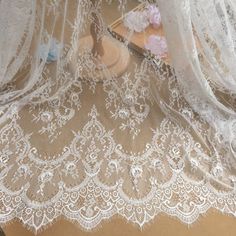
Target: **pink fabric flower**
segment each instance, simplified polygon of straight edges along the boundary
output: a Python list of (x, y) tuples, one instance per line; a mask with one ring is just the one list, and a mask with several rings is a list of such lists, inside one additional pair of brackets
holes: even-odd
[(160, 27), (161, 23), (161, 15), (159, 10), (158, 7), (157, 7), (154, 5), (149, 5), (147, 10), (149, 23), (152, 24), (153, 27), (157, 29), (158, 28)]
[(161, 58), (167, 57), (168, 50), (167, 43), (165, 37), (154, 35), (150, 35), (148, 39), (146, 45), (145, 43), (145, 47), (146, 49), (151, 51), (151, 53)]
[(129, 29), (139, 33), (144, 31), (148, 26), (149, 24), (149, 20), (147, 16), (146, 12), (142, 12), (136, 11), (138, 12), (132, 11), (125, 16), (124, 21), (124, 25)]

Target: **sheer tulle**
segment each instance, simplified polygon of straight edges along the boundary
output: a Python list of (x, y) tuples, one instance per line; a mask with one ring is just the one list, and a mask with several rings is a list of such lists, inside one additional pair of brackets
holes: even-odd
[[(217, 155), (220, 153), (219, 147), (224, 147), (228, 150), (230, 158), (235, 159), (235, 110), (233, 106), (234, 97), (235, 69), (233, 62), (235, 58), (235, 45), (234, 18), (234, 7), (231, 1), (208, 1), (205, 5), (203, 1), (169, 1), (160, 1), (159, 5), (163, 14), (163, 20), (173, 65), (178, 83), (182, 91), (183, 95), (194, 111), (198, 113), (209, 125), (213, 130), (209, 133), (215, 133), (211, 138), (208, 133), (206, 138), (211, 140), (210, 143)], [(221, 162), (221, 158), (219, 158), (218, 162)], [(168, 10), (167, 14), (163, 13)], [(229, 99), (229, 102), (224, 102)]]

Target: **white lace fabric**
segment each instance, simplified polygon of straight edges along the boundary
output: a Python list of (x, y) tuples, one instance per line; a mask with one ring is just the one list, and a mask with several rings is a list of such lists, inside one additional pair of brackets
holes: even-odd
[[(232, 147), (222, 134), (223, 127), (231, 127), (230, 132), (235, 133), (235, 127), (228, 109), (224, 103), (217, 107), (210, 98), (217, 96), (218, 87), (201, 74), (194, 73), (196, 68), (210, 76), (210, 72), (201, 60), (191, 60), (190, 54), (197, 58), (196, 52), (191, 50), (192, 36), (189, 44), (185, 44), (177, 31), (182, 27), (186, 30), (181, 34), (189, 36), (189, 28), (178, 20), (188, 16), (188, 0), (181, 0), (182, 5), (173, 0), (164, 0), (159, 3), (167, 38), (173, 68), (147, 54), (141, 58), (131, 54), (131, 62), (127, 71), (118, 77), (106, 70), (103, 83), (98, 82), (98, 76), (95, 72), (96, 60), (90, 52), (85, 50), (83, 54), (78, 54), (76, 67), (77, 71), (73, 74), (70, 70), (70, 64), (78, 45), (79, 40), (85, 33), (94, 12), (98, 15), (102, 24), (97, 33), (101, 37), (105, 34), (113, 40), (106, 30), (107, 24), (103, 19), (103, 9), (110, 1), (98, 1), (94, 5), (87, 1), (47, 1), (35, 2), (37, 14), (32, 44), (27, 55), (20, 57), (23, 62), (20, 73), (31, 63), (30, 69), (19, 90), (14, 82), (16, 78), (12, 77), (12, 83), (5, 82), (5, 73), (1, 80), (6, 87), (0, 94), (2, 106), (0, 136), (0, 223), (5, 224), (18, 218), (24, 225), (37, 232), (48, 226), (58, 218), (62, 217), (75, 222), (87, 230), (95, 229), (103, 220), (119, 215), (142, 227), (160, 213), (165, 213), (179, 218), (182, 222), (190, 224), (196, 221), (201, 214), (206, 212), (212, 207), (224, 213), (236, 215), (236, 190), (235, 162)], [(48, 64), (46, 57), (40, 61), (39, 49), (42, 44), (49, 52), (52, 38), (56, 38), (63, 49), (57, 56), (57, 60)], [(180, 46), (184, 45), (181, 53), (170, 40), (173, 33)], [(228, 125), (217, 129), (214, 125), (219, 124), (219, 120)], [(121, 10), (128, 3), (120, 1)], [(214, 108), (214, 114), (203, 112)], [(196, 87), (189, 86), (196, 78), (200, 79), (193, 83)], [(210, 63), (204, 53), (203, 61)], [(0, 8), (8, 1), (1, 0)], [(192, 66), (202, 62), (201, 68)], [(23, 6), (32, 1), (21, 2)], [(235, 99), (233, 95), (228, 94), (231, 100)], [(88, 76), (82, 78), (84, 70)], [(212, 90), (205, 93), (209, 85)], [(4, 71), (8, 72), (9, 67), (5, 66)], [(14, 55), (14, 51), (4, 48)], [(197, 32), (197, 26), (196, 19), (194, 26)], [(190, 87), (189, 94), (185, 91)], [(197, 0), (190, 3), (197, 4)], [(202, 95), (195, 95), (200, 91)]]

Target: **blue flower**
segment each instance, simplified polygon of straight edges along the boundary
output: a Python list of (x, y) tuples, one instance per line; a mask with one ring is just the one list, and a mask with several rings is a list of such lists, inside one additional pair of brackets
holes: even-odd
[(50, 47), (48, 51), (47, 50), (48, 45), (46, 44), (44, 44), (40, 45), (39, 54), (40, 52), (40, 57), (43, 61), (44, 60), (46, 59), (46, 63), (49, 64), (49, 63), (57, 61), (59, 56), (59, 53), (61, 49), (62, 48), (60, 43), (54, 38), (53, 38), (50, 43)]

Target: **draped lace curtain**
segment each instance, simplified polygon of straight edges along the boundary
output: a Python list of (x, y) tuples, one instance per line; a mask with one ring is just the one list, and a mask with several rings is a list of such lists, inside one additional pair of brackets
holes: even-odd
[[(185, 223), (191, 224), (210, 208), (215, 208), (225, 213), (236, 214), (236, 164), (236, 123), (235, 116), (236, 68), (234, 64), (236, 57), (236, 5), (233, 0), (159, 0), (152, 3), (159, 7), (166, 38), (171, 65), (147, 52), (141, 57), (128, 48), (132, 32), (128, 33), (126, 42), (119, 42), (110, 35), (104, 11), (111, 4), (117, 5), (116, 14), (125, 15), (129, 1), (45, 0), (0, 0), (0, 222), (4, 224), (17, 219), (36, 232), (46, 227), (60, 216), (77, 223), (85, 229), (93, 229), (103, 220), (119, 215), (141, 227), (162, 212), (175, 216)], [(129, 52), (129, 64), (122, 74), (116, 74), (91, 51), (91, 42), (83, 40), (90, 31), (91, 23), (96, 20), (93, 33), (98, 41), (102, 38), (106, 42), (113, 43), (125, 53)]]

